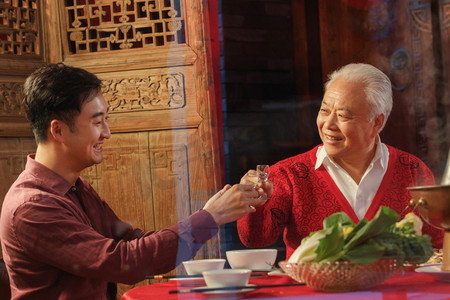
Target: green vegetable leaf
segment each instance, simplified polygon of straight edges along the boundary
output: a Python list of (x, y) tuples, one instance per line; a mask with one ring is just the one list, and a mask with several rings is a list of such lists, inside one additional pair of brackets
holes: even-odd
[(323, 224), (323, 228), (326, 229), (334, 226), (337, 224), (341, 224), (341, 226), (355, 226), (354, 222), (350, 219), (346, 213), (342, 212), (337, 212), (339, 213), (335, 213), (328, 217), (324, 219)]
[(368, 264), (372, 263), (376, 261), (382, 257), (385, 251), (385, 246), (381, 245), (374, 239), (370, 239), (365, 243), (355, 247), (346, 252), (341, 258), (341, 259), (345, 260), (349, 260), (361, 264)]
[(326, 261), (327, 257), (332, 257), (341, 252), (344, 245), (344, 238), (342, 224), (338, 223), (334, 226), (330, 227), (323, 230), (322, 232), (325, 233), (325, 237), (320, 240), (316, 252), (317, 256), (314, 261)]
[(421, 227), (420, 219), (412, 217), (407, 217), (398, 223), (399, 215), (389, 207), (380, 207), (374, 218), (370, 221), (363, 219), (356, 226), (346, 214), (342, 212), (331, 215), (323, 221), (324, 229), (311, 233), (301, 241), (300, 245), (289, 258), (289, 262), (328, 261), (347, 260), (362, 264), (368, 264), (376, 261), (382, 257), (391, 257), (403, 262), (416, 264), (426, 262), (433, 253), (430, 236), (416, 234), (417, 227)]
[(367, 240), (385, 231), (399, 219), (399, 215), (394, 211), (387, 207), (381, 206), (374, 218), (368, 222), (360, 222), (353, 231), (350, 238), (348, 236), (344, 248), (345, 249), (349, 250), (353, 248)]

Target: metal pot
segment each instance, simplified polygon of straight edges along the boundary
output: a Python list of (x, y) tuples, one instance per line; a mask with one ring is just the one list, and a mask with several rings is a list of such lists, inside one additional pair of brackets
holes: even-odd
[(445, 230), (443, 248), (443, 258), (442, 271), (450, 271), (450, 185), (436, 185), (432, 186), (419, 186), (406, 188), (410, 191), (412, 198), (410, 205), (416, 207), (420, 214), (427, 223), (437, 228)]

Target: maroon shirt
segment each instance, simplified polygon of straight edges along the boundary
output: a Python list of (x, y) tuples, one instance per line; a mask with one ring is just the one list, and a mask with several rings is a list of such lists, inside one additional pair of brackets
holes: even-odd
[[(356, 223), (360, 222), (349, 203), (339, 189), (323, 166), (315, 170), (317, 147), (307, 152), (284, 160), (270, 167), (270, 173), (269, 178), (273, 184), (274, 188), (273, 194), (264, 206), (257, 208), (256, 212), (239, 219), (237, 224), (239, 236), (244, 245), (254, 248), (270, 246), (275, 243), (280, 234), (284, 231), (284, 241), (286, 245), (286, 258), (287, 260), (300, 244), (301, 240), (312, 232), (323, 229), (323, 219), (337, 212), (344, 212)], [(386, 206), (391, 208), (403, 217), (413, 209), (410, 208), (404, 211), (412, 197), (406, 188), (410, 186), (427, 185), (434, 185), (434, 176), (427, 166), (417, 157), (387, 145), (389, 152), (389, 160), (388, 167), (378, 190), (365, 216), (369, 221), (374, 217), (380, 206)], [(424, 223), (423, 233), (431, 236), (434, 248), (442, 248), (444, 232)]]
[(218, 228), (212, 217), (207, 211), (201, 210), (175, 225), (157, 232), (146, 232), (134, 228), (119, 219), (106, 203), (102, 200), (89, 183), (80, 177), (74, 187), (60, 176), (34, 160), (34, 155), (30, 155), (27, 160), (26, 168), (9, 190), (3, 202), (0, 223), (0, 234), (4, 259), (6, 263), (11, 283), (12, 299), (107, 299), (107, 282), (117, 282), (131, 284), (141, 281), (146, 275), (166, 273), (174, 268), (180, 262), (192, 258), (201, 246), (218, 232)]

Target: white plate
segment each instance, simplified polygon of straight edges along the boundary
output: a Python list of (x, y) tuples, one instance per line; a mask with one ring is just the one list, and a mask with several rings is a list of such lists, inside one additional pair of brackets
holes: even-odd
[(433, 276), (442, 281), (449, 282), (450, 282), (450, 272), (445, 272), (441, 271), (441, 268), (442, 264), (430, 264), (430, 265), (418, 268), (415, 269), (416, 272), (419, 272), (428, 274)]
[(197, 277), (183, 278), (172, 278), (168, 280), (172, 281), (176, 281), (179, 286), (203, 286), (206, 284), (204, 278), (201, 276)]
[(272, 276), (290, 276), (286, 273), (280, 268), (281, 269), (276, 269), (270, 272), (269, 271), (267, 275)]
[[(251, 288), (255, 286), (254, 284), (246, 284), (247, 288), (236, 290), (227, 290), (207, 291), (197, 291), (200, 293), (207, 294), (210, 296), (215, 296), (224, 297), (228, 295), (239, 295), (244, 294), (248, 292), (256, 290), (254, 289), (256, 288)], [(197, 289), (209, 288), (206, 286), (202, 286), (204, 287), (199, 288)], [(196, 288), (192, 289), (195, 290), (195, 289)]]

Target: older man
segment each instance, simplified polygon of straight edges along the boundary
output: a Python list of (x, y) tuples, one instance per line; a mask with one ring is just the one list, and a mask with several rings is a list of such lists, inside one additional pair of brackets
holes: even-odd
[[(256, 212), (238, 220), (238, 232), (243, 243), (249, 247), (261, 247), (273, 244), (283, 231), (287, 259), (298, 246), (301, 240), (311, 232), (322, 229), (322, 220), (335, 212), (344, 211), (356, 223), (363, 218), (372, 219), (380, 206), (387, 206), (404, 215), (411, 210), (404, 211), (410, 200), (410, 194), (405, 188), (409, 186), (434, 184), (433, 174), (423, 162), (416, 157), (393, 147), (383, 144), (380, 140), (379, 134), (387, 120), (392, 108), (392, 93), (390, 79), (378, 69), (368, 64), (349, 64), (331, 74), (325, 86), (325, 93), (317, 118), (317, 126), (323, 144), (305, 153), (281, 161), (270, 167), (270, 182), (266, 187), (269, 198), (264, 205), (257, 207)], [(425, 224), (423, 231), (431, 236), (433, 245), (440, 248), (442, 244), (443, 232)], [(248, 180), (247, 175), (240, 182)]]

